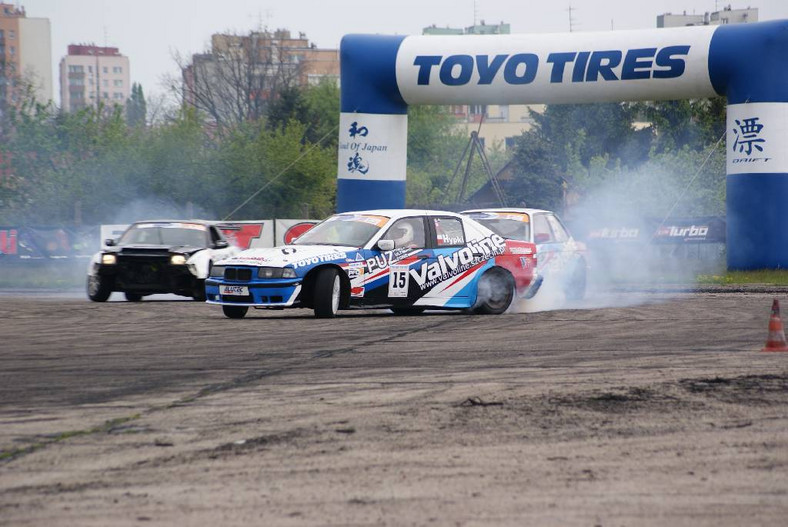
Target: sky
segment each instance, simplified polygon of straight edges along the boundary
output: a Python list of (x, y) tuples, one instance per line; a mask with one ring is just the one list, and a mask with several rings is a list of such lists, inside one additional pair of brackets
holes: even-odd
[(319, 48), (338, 48), (342, 36), (349, 33), (364, 33), (404, 35), (421, 34), (423, 28), (434, 24), (440, 27), (465, 27), (484, 21), (489, 24), (509, 23), (512, 33), (562, 33), (570, 30), (570, 10), (573, 31), (600, 31), (655, 28), (657, 15), (669, 12), (695, 14), (718, 10), (730, 4), (734, 8), (758, 7), (760, 20), (788, 19), (788, 0), (753, 0), (748, 3), (708, 0), (561, 0), (557, 1), (497, 0), (228, 0), (0, 0), (25, 7), (28, 17), (47, 17), (51, 23), (54, 90), (57, 103), (59, 98), (58, 64), (69, 44), (88, 43), (116, 47), (130, 59), (131, 81), (140, 83), (148, 96), (165, 92), (165, 79), (180, 76), (174, 56), (188, 57), (207, 49), (211, 34), (226, 31), (242, 33), (258, 29), (289, 29), (294, 36), (302, 33)]

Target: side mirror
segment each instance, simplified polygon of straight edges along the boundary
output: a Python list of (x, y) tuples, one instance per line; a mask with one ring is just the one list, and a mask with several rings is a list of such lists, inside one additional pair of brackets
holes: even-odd
[(535, 234), (535, 243), (544, 243), (550, 241), (550, 237), (549, 234), (545, 233), (537, 233), (539, 234)]
[(377, 248), (381, 250), (382, 251), (389, 251), (394, 250), (395, 246), (395, 244), (394, 240), (384, 239), (382, 239), (377, 242)]
[(225, 240), (217, 240), (214, 244), (214, 248), (217, 249), (223, 249), (229, 247), (229, 243)]
[(107, 247), (111, 247), (116, 245), (116, 241), (114, 239), (110, 238), (109, 239), (105, 239), (104, 243)]

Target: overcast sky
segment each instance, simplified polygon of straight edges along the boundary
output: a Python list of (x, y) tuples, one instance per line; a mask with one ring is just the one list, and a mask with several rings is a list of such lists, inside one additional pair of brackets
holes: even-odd
[(320, 48), (337, 48), (343, 35), (348, 33), (421, 34), (422, 28), (432, 25), (456, 27), (464, 27), (483, 21), (490, 24), (502, 22), (510, 24), (512, 33), (569, 32), (570, 4), (574, 31), (598, 31), (655, 28), (657, 15), (668, 12), (701, 14), (731, 5), (735, 8), (758, 7), (760, 20), (788, 19), (788, 0), (754, 0), (740, 3), (709, 0), (557, 0), (302, 0), (27, 0), (0, 0), (24, 6), (28, 16), (50, 18), (52, 32), (52, 50), (55, 99), (59, 100), (58, 64), (69, 44), (88, 43), (118, 47), (121, 53), (129, 57), (132, 81), (141, 83), (146, 94), (163, 91), (162, 79), (167, 75), (178, 76), (179, 72), (173, 57), (176, 53), (186, 56), (202, 51), (208, 46), (211, 34), (225, 31), (246, 32), (257, 28), (288, 29), (294, 36), (301, 32)]

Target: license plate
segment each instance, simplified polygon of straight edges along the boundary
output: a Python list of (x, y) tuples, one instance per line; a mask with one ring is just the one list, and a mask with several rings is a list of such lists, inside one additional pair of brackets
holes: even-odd
[(220, 294), (228, 296), (249, 296), (248, 286), (223, 285), (220, 285)]

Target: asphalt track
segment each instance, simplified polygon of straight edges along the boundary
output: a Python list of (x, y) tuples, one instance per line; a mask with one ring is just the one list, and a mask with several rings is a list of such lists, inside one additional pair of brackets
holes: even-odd
[(0, 525), (528, 525), (783, 525), (788, 513), (788, 353), (761, 353), (773, 297), (788, 301), (788, 290), (699, 293), (625, 292), (550, 311), (482, 316), (438, 312), (404, 318), (384, 312), (344, 312), (334, 320), (315, 320), (309, 311), (254, 311), (244, 320), (227, 320), (216, 307), (162, 296), (140, 302), (91, 303), (77, 295), (0, 294), (0, 450)]

